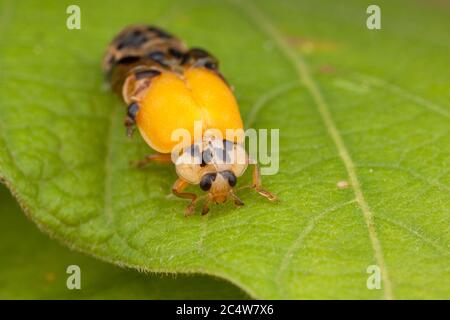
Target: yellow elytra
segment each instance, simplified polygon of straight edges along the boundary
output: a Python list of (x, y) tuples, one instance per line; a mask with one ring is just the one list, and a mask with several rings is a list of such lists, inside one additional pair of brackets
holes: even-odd
[(226, 137), (226, 129), (243, 129), (243, 126), (238, 106), (235, 98), (227, 84), (215, 73), (205, 68), (192, 68), (187, 70), (181, 75), (171, 72), (163, 72), (158, 76), (152, 79), (152, 83), (142, 100), (136, 118), (136, 124), (146, 142), (155, 150), (161, 153), (170, 153), (178, 142), (172, 140), (172, 132), (177, 129), (182, 128), (190, 132), (193, 140), (194, 136), (194, 121), (200, 121), (204, 130), (212, 128), (220, 130), (222, 137)]

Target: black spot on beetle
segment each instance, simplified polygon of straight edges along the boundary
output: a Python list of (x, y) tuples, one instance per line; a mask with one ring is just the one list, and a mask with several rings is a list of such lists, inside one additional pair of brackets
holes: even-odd
[(215, 154), (220, 161), (222, 161), (222, 163), (230, 163), (231, 161), (231, 159), (226, 149), (218, 148), (214, 148)]
[(199, 146), (194, 144), (189, 147), (188, 151), (192, 157), (200, 156), (199, 155)]
[(207, 149), (203, 151), (202, 156), (202, 162), (201, 167), (203, 167), (210, 163), (212, 163), (211, 162), (213, 158), (213, 154), (211, 150), (209, 149)]
[(213, 180), (214, 182), (216, 178), (216, 173), (208, 173), (203, 176), (200, 182), (200, 187), (203, 191), (207, 191), (211, 188)]
[(219, 173), (228, 181), (228, 182), (231, 187), (234, 187), (236, 184), (237, 183), (237, 179), (233, 172), (228, 170), (226, 170)]
[(151, 26), (150, 25), (147, 29), (147, 30), (152, 32), (155, 33), (158, 37), (163, 38), (172, 38), (172, 35), (158, 28)]
[(157, 62), (163, 62), (165, 58), (165, 56), (164, 52), (159, 51), (155, 51), (150, 53), (149, 52), (148, 57), (151, 59)]
[(223, 141), (223, 145), (224, 149), (228, 152), (233, 150), (234, 146), (234, 143), (228, 140), (224, 139)]
[(143, 70), (141, 71), (135, 72), (135, 76), (136, 80), (140, 80), (146, 78), (152, 78), (160, 75), (161, 73), (160, 71), (156, 70)]
[(143, 33), (137, 30), (133, 31), (135, 32), (128, 33), (125, 35), (123, 37), (119, 42), (116, 49), (120, 50), (128, 47), (137, 48), (149, 40)]
[(169, 48), (169, 54), (176, 58), (177, 59), (182, 59), (184, 55), (181, 51), (178, 50), (173, 48)]
[(208, 52), (202, 49), (198, 48), (192, 48), (187, 52), (185, 53), (181, 62), (181, 64), (185, 64), (190, 62), (198, 60), (202, 58), (205, 58), (210, 56)]
[(209, 62), (204, 63), (204, 67), (211, 70), (217, 70), (218, 66), (217, 63), (209, 61)]
[(127, 113), (130, 118), (134, 121), (136, 117), (138, 110), (139, 112), (139, 107), (138, 103), (135, 102), (131, 104), (128, 107)]
[(199, 48), (191, 48), (188, 53), (191, 57), (198, 58), (200, 58), (209, 57), (210, 55), (206, 50)]
[(140, 60), (140, 57), (138, 56), (125, 56), (117, 61), (117, 64), (129, 64), (134, 63)]

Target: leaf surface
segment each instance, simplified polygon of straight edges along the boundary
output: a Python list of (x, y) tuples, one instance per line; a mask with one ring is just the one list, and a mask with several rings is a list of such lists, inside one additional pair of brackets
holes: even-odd
[[(180, 275), (140, 274), (134, 270), (125, 270), (73, 251), (63, 247), (39, 232), (22, 214), (18, 205), (5, 188), (0, 186), (0, 254), (2, 258), (0, 262), (0, 299), (228, 299), (249, 298), (241, 291), (227, 282), (218, 280), (204, 275)], [(66, 271), (70, 265), (76, 265), (80, 267), (81, 275), (80, 280), (81, 290), (68, 290), (66, 284), (69, 275)]]
[[(67, 30), (65, 9), (70, 2), (2, 2), (0, 60), (0, 175), (38, 226), (72, 247), (112, 263), (158, 272), (210, 274), (226, 278), (257, 298), (400, 298), (450, 298), (449, 277), (449, 225), (450, 83), (448, 71), (449, 7), (437, 2), (381, 1), (382, 30), (366, 29), (366, 4), (351, 0), (344, 6), (334, 1), (285, 1), (205, 2), (193, 1), (173, 1), (81, 2), (82, 30)], [(129, 167), (129, 162), (152, 152), (138, 135), (127, 140), (123, 126), (124, 107), (117, 97), (105, 90), (99, 65), (108, 41), (125, 25), (140, 22), (158, 24), (183, 38), (191, 46), (203, 46), (220, 58), (222, 71), (234, 87), (247, 128), (280, 128), (280, 169), (277, 175), (263, 177), (264, 186), (282, 199), (278, 205), (269, 204), (252, 192), (241, 192), (246, 207), (235, 209), (231, 204), (213, 208), (208, 216), (183, 217), (186, 202), (172, 196), (169, 191), (176, 176), (173, 168), (153, 164), (143, 171)], [(367, 289), (368, 267), (375, 264), (381, 272), (381, 290)], [(251, 181), (248, 173), (240, 184)]]

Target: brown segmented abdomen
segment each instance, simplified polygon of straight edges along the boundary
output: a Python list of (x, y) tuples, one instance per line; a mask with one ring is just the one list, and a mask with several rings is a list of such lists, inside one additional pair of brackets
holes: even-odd
[(103, 60), (103, 69), (113, 90), (122, 97), (127, 106), (127, 114), (125, 121), (128, 136), (132, 134), (138, 112), (144, 99), (149, 91), (156, 78), (164, 74), (176, 75), (178, 80), (186, 81), (186, 73), (193, 69), (208, 69), (223, 79), (218, 70), (218, 61), (205, 50), (198, 48), (187, 48), (182, 41), (170, 34), (156, 27), (144, 25), (133, 25), (122, 30), (111, 42)]
[(115, 37), (109, 45), (102, 64), (103, 70), (108, 78), (114, 91), (119, 94), (123, 93), (123, 85), (127, 77), (138, 71), (149, 70), (169, 70), (174, 71), (180, 66), (185, 55), (188, 50), (182, 41), (170, 34), (156, 27), (144, 25), (133, 25), (125, 28)]

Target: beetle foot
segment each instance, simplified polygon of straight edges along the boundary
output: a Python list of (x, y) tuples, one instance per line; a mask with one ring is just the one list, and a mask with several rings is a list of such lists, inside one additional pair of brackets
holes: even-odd
[(185, 213), (185, 217), (192, 216), (195, 212), (195, 203), (193, 200), (187, 208), (186, 207)]

